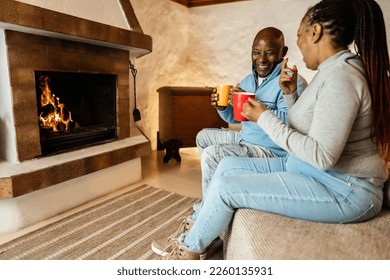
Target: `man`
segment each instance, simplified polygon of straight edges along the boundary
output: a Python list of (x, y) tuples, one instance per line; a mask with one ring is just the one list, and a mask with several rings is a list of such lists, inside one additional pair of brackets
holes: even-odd
[[(240, 131), (221, 129), (204, 129), (198, 133), (196, 140), (197, 145), (201, 158), (202, 182), (202, 190), (203, 196), (206, 194), (208, 186), (221, 159), (226, 156), (255, 157), (268, 157), (283, 156), (287, 153), (274, 143), (262, 129), (254, 122), (242, 122), (242, 126)], [(242, 91), (256, 93), (256, 99), (260, 101), (273, 111), (281, 120), (285, 121), (287, 114), (287, 106), (284, 100), (282, 91), (279, 86), (279, 80), (283, 58), (286, 54), (288, 49), (285, 45), (283, 32), (273, 27), (268, 27), (259, 31), (254, 39), (252, 47), (252, 73), (245, 77), (240, 84), (231, 90), (230, 101), (235, 92)], [(233, 119), (233, 107), (230, 105), (226, 107), (217, 106), (218, 95), (214, 92), (211, 96), (211, 105), (215, 107), (222, 119), (229, 123), (239, 123)], [(306, 81), (302, 77), (298, 77), (298, 94), (300, 94), (307, 85)]]

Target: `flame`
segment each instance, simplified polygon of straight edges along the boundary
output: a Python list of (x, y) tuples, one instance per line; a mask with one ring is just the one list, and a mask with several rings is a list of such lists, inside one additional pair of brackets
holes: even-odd
[[(68, 131), (69, 129), (70, 122), (72, 122), (71, 113), (69, 110), (65, 115), (64, 108), (64, 104), (60, 103), (59, 98), (54, 95), (51, 91), (49, 87), (49, 77), (45, 76), (40, 77), (40, 83), (41, 81), (40, 87), (42, 91), (41, 98), (41, 104), (42, 108), (48, 106), (48, 113), (41, 112), (39, 118), (41, 126), (45, 128), (51, 128), (55, 131), (59, 131), (59, 127), (61, 124), (65, 125), (65, 129), (62, 130)], [(69, 117), (65, 118), (67, 114)]]

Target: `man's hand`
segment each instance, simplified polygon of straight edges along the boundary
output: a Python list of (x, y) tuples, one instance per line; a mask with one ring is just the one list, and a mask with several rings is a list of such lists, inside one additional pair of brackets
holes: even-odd
[[(218, 99), (218, 95), (215, 87), (214, 89), (213, 87), (213, 91), (211, 95), (211, 105), (218, 110), (223, 111), (221, 110), (225, 110), (227, 106), (219, 106), (217, 103)], [(235, 92), (244, 92), (244, 90), (237, 86), (231, 89), (229, 95), (229, 104), (232, 105), (233, 103), (233, 97)]]

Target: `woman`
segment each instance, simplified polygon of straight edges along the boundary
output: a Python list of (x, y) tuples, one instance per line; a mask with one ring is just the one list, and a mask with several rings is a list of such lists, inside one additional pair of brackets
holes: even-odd
[[(290, 106), (287, 125), (280, 121), (262, 104), (252, 99), (244, 109), (243, 116), (259, 125), (280, 146), (289, 152), (284, 158), (249, 158), (227, 157), (222, 160), (211, 182), (195, 222), (178, 237), (173, 239), (166, 259), (198, 259), (212, 241), (219, 236), (231, 221), (235, 208), (251, 208), (306, 220), (333, 223), (348, 223), (365, 221), (377, 215), (381, 209), (383, 198), (383, 182), (388, 178), (383, 158), (387, 158), (390, 139), (389, 107), (390, 103), (389, 76), (389, 57), (382, 11), (374, 0), (323, 0), (308, 10), (300, 23), (297, 42), (307, 67), (319, 71), (299, 98), (295, 95), (297, 71), (296, 67), (290, 68), (284, 63), (280, 83), (286, 101)], [(348, 50), (348, 46), (354, 42), (357, 55)]]

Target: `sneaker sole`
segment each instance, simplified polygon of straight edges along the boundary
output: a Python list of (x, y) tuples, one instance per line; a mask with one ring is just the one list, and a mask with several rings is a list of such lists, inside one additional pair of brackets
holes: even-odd
[(158, 255), (160, 256), (164, 256), (163, 257), (169, 254), (170, 253), (161, 250), (152, 245), (151, 246), (152, 251)]

